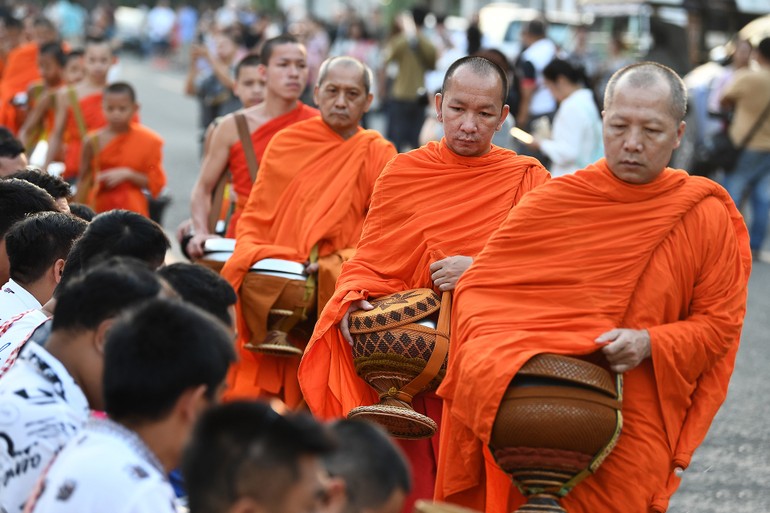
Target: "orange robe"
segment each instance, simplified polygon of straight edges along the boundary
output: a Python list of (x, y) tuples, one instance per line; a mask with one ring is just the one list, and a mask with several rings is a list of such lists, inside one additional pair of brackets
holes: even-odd
[[(66, 122), (62, 140), (64, 147), (64, 159), (65, 167), (64, 178), (71, 179), (78, 177), (82, 147), (82, 138), (68, 93), (66, 100), (68, 105)], [(103, 93), (99, 92), (78, 99), (78, 101), (87, 133), (94, 131), (107, 125), (102, 108)], [(134, 123), (139, 123), (139, 117), (136, 113), (132, 119)]]
[(16, 135), (21, 125), (20, 121), (17, 117), (17, 109), (10, 103), (17, 93), (26, 92), (30, 84), (40, 79), (37, 63), (38, 53), (38, 46), (35, 42), (19, 45), (8, 54), (0, 86), (0, 125), (5, 126)]
[[(317, 244), (319, 251), (318, 296), (319, 310), (330, 295), (339, 272), (339, 266), (358, 241), (374, 184), (385, 165), (396, 153), (395, 148), (376, 131), (360, 129), (357, 134), (346, 140), (331, 130), (319, 116), (296, 124), (276, 134), (265, 151), (258, 176), (250, 195), (237, 231), (235, 252), (220, 272), (238, 292), (251, 265), (264, 258), (276, 258), (302, 263), (307, 261), (312, 248)], [(279, 396), (291, 407), (297, 406), (302, 399), (296, 375), (299, 359), (275, 357), (253, 353), (242, 346), (252, 337), (239, 309), (239, 336), (240, 360), (232, 369), (229, 381), (228, 399)]]
[(582, 481), (562, 501), (569, 513), (663, 512), (680, 481), (673, 469), (686, 467), (725, 397), (743, 323), (751, 258), (745, 224), (726, 192), (714, 182), (669, 168), (650, 184), (630, 185), (615, 178), (603, 159), (576, 174), (558, 178), (530, 195), (514, 210), (461, 281), (456, 294), (449, 368), (438, 393), (446, 401), (436, 498), (489, 512), (507, 513), (524, 500), (493, 462), (486, 447), (502, 396), (519, 367), (532, 356), (543, 352), (580, 355), (597, 351), (596, 337), (614, 327), (649, 330), (652, 356), (624, 375), (623, 429), (616, 447), (595, 474)]
[[(155, 132), (137, 123), (132, 123), (129, 130), (112, 138), (98, 153), (92, 161), (92, 169), (98, 170), (96, 174), (118, 167), (128, 167), (135, 171), (146, 174), (148, 178), (148, 189), (153, 197), (157, 196), (166, 184), (166, 176), (162, 166), (162, 155), (163, 139)], [(149, 217), (149, 209), (148, 202), (141, 188), (130, 182), (123, 182), (110, 189), (98, 186), (94, 188), (94, 197), (93, 202), (96, 212), (99, 213), (115, 209), (124, 209), (133, 211)]]
[[(355, 373), (350, 345), (342, 338), (337, 326), (351, 302), (420, 287), (433, 288), (429, 264), (448, 256), (461, 255), (476, 257), (489, 237), (523, 196), (549, 179), (549, 175), (536, 159), (518, 156), (512, 151), (496, 147), (483, 157), (464, 157), (454, 154), (443, 140), (399, 156), (390, 163), (378, 181), (361, 241), (353, 258), (345, 264), (333, 297), (321, 315), (300, 367), (299, 379), (309, 407), (314, 414), (324, 419), (343, 417), (354, 407), (378, 403), (378, 394)], [(414, 489), (404, 511), (411, 511), (411, 503), (417, 498), (432, 497), (438, 436), (430, 440), (409, 441), (402, 444), (413, 468)], [(435, 394), (418, 394), (413, 403), (414, 409), (440, 422), (441, 404)]]
[[(228, 232), (226, 236), (231, 238), (235, 236), (237, 224), (243, 209), (248, 199), (253, 183), (249, 171), (242, 143), (240, 137), (230, 148), (228, 163), (237, 200), (236, 209), (228, 226)], [(293, 124), (320, 115), (319, 111), (298, 101), (296, 108), (287, 113), (272, 119), (251, 133), (251, 139), (258, 165), (262, 158), (265, 150), (272, 137), (279, 131)]]

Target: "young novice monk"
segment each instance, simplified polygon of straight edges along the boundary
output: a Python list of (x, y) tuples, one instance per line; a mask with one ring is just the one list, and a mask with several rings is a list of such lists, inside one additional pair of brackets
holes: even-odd
[(159, 194), (166, 183), (166, 176), (162, 167), (162, 152), (163, 140), (158, 134), (134, 121), (138, 107), (133, 87), (126, 83), (118, 82), (106, 87), (103, 94), (103, 114), (107, 125), (89, 134), (84, 141), (80, 169), (81, 179), (77, 196), (78, 200), (91, 205), (98, 213), (116, 209), (127, 209), (149, 217), (149, 205), (142, 189), (148, 189), (154, 198)]

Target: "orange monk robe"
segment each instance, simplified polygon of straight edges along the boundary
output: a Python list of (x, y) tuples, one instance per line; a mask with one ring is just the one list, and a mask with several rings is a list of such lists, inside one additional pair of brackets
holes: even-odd
[[(76, 178), (79, 170), (82, 147), (82, 137), (69, 95), (68, 93), (65, 100), (68, 105), (66, 122), (62, 140), (64, 147), (64, 159), (65, 167), (64, 178), (69, 179)], [(79, 109), (82, 114), (86, 132), (94, 131), (107, 125), (102, 106), (103, 94), (99, 92), (78, 99)], [(136, 113), (132, 119), (134, 123), (139, 123), (139, 117)]]
[[(137, 123), (132, 123), (128, 131), (115, 136), (104, 146), (92, 160), (91, 169), (96, 169), (98, 174), (114, 168), (125, 167), (147, 175), (148, 181), (147, 190), (156, 198), (166, 184), (166, 175), (162, 166), (162, 155), (163, 139), (155, 132)], [(149, 217), (149, 207), (148, 202), (141, 188), (127, 181), (109, 189), (97, 185), (94, 189), (93, 205), (97, 213), (118, 209), (130, 210)]]
[(17, 117), (17, 109), (10, 103), (16, 94), (26, 92), (29, 85), (40, 78), (37, 62), (38, 54), (38, 45), (33, 42), (20, 45), (9, 52), (3, 72), (2, 80), (0, 82), (0, 125), (5, 126), (16, 135), (21, 125)]
[[(276, 258), (302, 263), (308, 261), (312, 247), (319, 245), (318, 297), (319, 310), (331, 295), (342, 261), (348, 257), (359, 238), (375, 181), (386, 164), (396, 153), (395, 147), (375, 131), (361, 129), (350, 139), (344, 140), (327, 126), (319, 116), (296, 124), (276, 134), (265, 151), (258, 175), (239, 224), (235, 251), (220, 273), (239, 291), (244, 278), (251, 265), (264, 258)], [(282, 394), (284, 401), (291, 407), (297, 406), (302, 399), (296, 375), (299, 359), (255, 354), (242, 347), (252, 337), (239, 309), (239, 336), (240, 360), (231, 371), (228, 398), (253, 398)]]
[(597, 350), (596, 337), (613, 328), (649, 329), (652, 356), (624, 375), (623, 429), (616, 447), (595, 474), (582, 481), (562, 501), (569, 513), (636, 513), (663, 512), (680, 481), (673, 469), (686, 467), (725, 397), (742, 327), (751, 259), (745, 223), (724, 189), (708, 179), (688, 176), (684, 171), (667, 169), (649, 185), (630, 185), (614, 177), (603, 159), (585, 170), (555, 180), (526, 197), (513, 211), (460, 282), (455, 299), (450, 358), (447, 375), (437, 393), (446, 400), (436, 497), (487, 512), (506, 513), (524, 500), (492, 463), (486, 447), (502, 396), (519, 367), (536, 353), (583, 355)]
[[(361, 241), (353, 258), (345, 264), (332, 299), (323, 311), (300, 367), (299, 378), (306, 401), (314, 414), (325, 419), (345, 416), (353, 407), (378, 403), (378, 395), (355, 372), (350, 345), (342, 338), (337, 326), (351, 302), (420, 287), (433, 288), (429, 267), (431, 263), (447, 256), (462, 255), (474, 257), (480, 252), (489, 237), (506, 217), (509, 210), (528, 192), (549, 179), (549, 175), (536, 159), (518, 156), (514, 152), (494, 146), (489, 153), (481, 157), (464, 157), (454, 154), (443, 140), (399, 156), (390, 163), (378, 181)], [(431, 440), (412, 441), (402, 444), (413, 468), (414, 490), (404, 511), (410, 511), (414, 499), (432, 496), (438, 435)], [(419, 394), (412, 403), (416, 410), (440, 422), (441, 402), (432, 394)]]
[[(253, 183), (248, 168), (246, 157), (239, 137), (235, 144), (230, 147), (228, 164), (233, 183), (233, 189), (237, 197), (236, 209), (228, 226), (228, 232), (226, 236), (231, 238), (235, 236), (238, 220), (250, 194)], [(319, 111), (298, 101), (296, 108), (287, 113), (272, 119), (261, 126), (251, 133), (251, 139), (257, 163), (261, 161), (265, 150), (272, 137), (279, 131), (295, 123), (320, 115)]]

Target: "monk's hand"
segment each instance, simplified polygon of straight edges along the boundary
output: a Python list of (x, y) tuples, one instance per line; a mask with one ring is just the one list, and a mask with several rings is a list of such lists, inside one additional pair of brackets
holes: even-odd
[(595, 341), (600, 344), (605, 344), (602, 351), (610, 364), (610, 368), (615, 372), (621, 373), (626, 372), (635, 368), (646, 358), (651, 357), (651, 340), (648, 330), (618, 329), (614, 329), (600, 335)]
[(197, 259), (203, 256), (204, 252), (204, 244), (206, 240), (214, 238), (221, 238), (217, 235), (213, 234), (196, 234), (187, 242), (187, 252), (189, 256), (193, 259)]
[(465, 271), (469, 268), (473, 261), (471, 257), (456, 255), (439, 260), (430, 265), (431, 278), (435, 286), (442, 292), (447, 291), (454, 290), (459, 279)]
[(307, 263), (306, 262), (304, 271), (307, 276), (318, 273), (319, 265), (317, 262), (315, 263)]
[(360, 310), (370, 311), (375, 307), (365, 300), (358, 300), (350, 304), (346, 312), (339, 323), (339, 328), (344, 339), (353, 347), (353, 340), (349, 330), (349, 318), (351, 313)]
[(113, 188), (120, 184), (131, 179), (132, 171), (126, 168), (116, 168), (104, 171), (98, 174), (98, 179), (101, 184), (108, 189)]

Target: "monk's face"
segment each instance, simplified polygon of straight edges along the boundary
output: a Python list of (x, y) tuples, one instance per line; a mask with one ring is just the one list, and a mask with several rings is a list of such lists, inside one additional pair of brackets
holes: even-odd
[(128, 94), (124, 93), (110, 93), (104, 95), (103, 102), (103, 109), (105, 117), (110, 128), (117, 131), (123, 131), (128, 128), (129, 124), (138, 107)]
[(462, 156), (482, 156), (490, 151), (492, 139), (496, 131), (500, 130), (509, 110), (508, 106), (503, 104), (501, 91), (502, 85), (500, 78), (493, 73), (481, 75), (468, 66), (460, 66), (449, 80), (443, 94), (437, 94), (435, 102), (438, 121), (443, 123), (446, 143), (453, 152)]
[(287, 43), (274, 46), (267, 65), (261, 67), (267, 90), (267, 94), (285, 100), (297, 100), (304, 90), (308, 79), (308, 70), (305, 49), (303, 45), (292, 43)]
[(330, 128), (346, 140), (357, 132), (361, 118), (369, 108), (373, 98), (371, 93), (367, 94), (365, 89), (362, 68), (351, 63), (332, 63), (327, 70), (324, 80), (315, 87), (314, 94), (314, 99), (321, 113), (322, 118)]
[(671, 87), (662, 79), (647, 87), (633, 87), (623, 76), (617, 83), (612, 97), (607, 103), (603, 116), (603, 137), (607, 164), (615, 176), (623, 181), (634, 184), (643, 184), (652, 182), (666, 168), (673, 152), (679, 145), (685, 129), (685, 123), (674, 118), (671, 112)]
[(234, 93), (240, 100), (244, 107), (251, 107), (260, 103), (264, 100), (265, 92), (265, 83), (258, 66), (241, 66), (234, 88)]
[(58, 84), (62, 78), (62, 68), (53, 56), (49, 54), (40, 54), (38, 57), (38, 67), (41, 77), (46, 84), (53, 86)]
[(93, 43), (86, 46), (84, 57), (84, 63), (85, 73), (88, 78), (95, 82), (104, 82), (110, 67), (113, 63), (113, 57), (111, 49), (107, 43)]
[(70, 84), (74, 84), (82, 80), (85, 76), (84, 59), (83, 57), (76, 57), (74, 58), (70, 58), (65, 65), (63, 76), (65, 83)]

